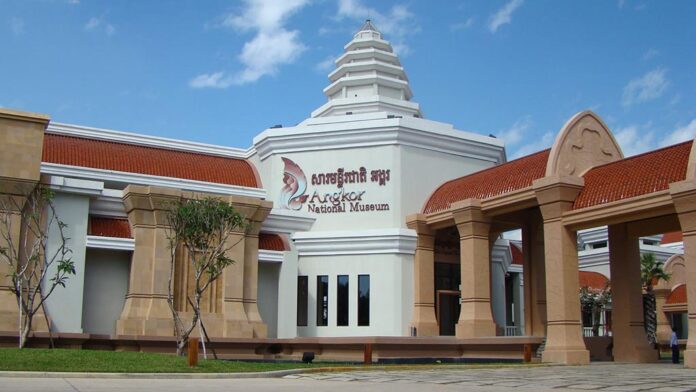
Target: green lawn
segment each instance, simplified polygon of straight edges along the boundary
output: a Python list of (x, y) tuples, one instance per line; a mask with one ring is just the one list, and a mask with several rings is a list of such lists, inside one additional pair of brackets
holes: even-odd
[(253, 372), (313, 367), (321, 367), (321, 364), (308, 365), (301, 363), (272, 363), (205, 360), (201, 359), (197, 368), (189, 368), (185, 358), (162, 354), (131, 352), (119, 352), (96, 350), (48, 349), (30, 349), (0, 348), (0, 371), (44, 371), (67, 372), (103, 372), (162, 373), (205, 372)]

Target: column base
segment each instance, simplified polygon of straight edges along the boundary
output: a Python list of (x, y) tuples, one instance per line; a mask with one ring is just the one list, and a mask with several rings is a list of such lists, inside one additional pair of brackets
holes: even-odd
[(121, 319), (117, 320), (116, 331), (116, 335), (152, 336), (174, 336), (174, 324), (172, 318), (157, 318), (141, 319), (129, 318), (127, 319)]
[(696, 368), (696, 348), (689, 348), (687, 345), (687, 349), (684, 352), (684, 367), (689, 368)]
[(455, 329), (455, 334), (457, 338), (467, 338), (486, 337), (497, 336), (497, 325), (491, 320), (465, 320), (457, 322)]
[(416, 336), (421, 337), (430, 337), (439, 336), (439, 327), (437, 322), (429, 322), (424, 321), (420, 322), (413, 322), (409, 325), (413, 328), (416, 328)]
[(589, 351), (585, 349), (550, 349), (547, 347), (542, 353), (542, 362), (551, 363), (555, 363), (567, 365), (587, 365), (590, 361)]
[(617, 335), (620, 331), (615, 331), (613, 341), (613, 356), (615, 362), (634, 363), (649, 363), (658, 362), (659, 358), (659, 352), (652, 347), (648, 342), (644, 331), (642, 326), (632, 328), (630, 340), (621, 339)]

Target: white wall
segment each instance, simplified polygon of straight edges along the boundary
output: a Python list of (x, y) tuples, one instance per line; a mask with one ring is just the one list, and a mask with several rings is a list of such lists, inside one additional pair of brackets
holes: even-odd
[(86, 253), (86, 262), (82, 321), (84, 333), (115, 335), (116, 322), (122, 312), (128, 288), (131, 260), (131, 252), (99, 249), (88, 249)]
[[(53, 201), (59, 219), (68, 225), (64, 229), (65, 236), (69, 238), (67, 244), (72, 251), (71, 258), (75, 265), (76, 275), (70, 275), (65, 288), (59, 286), (53, 292), (46, 302), (46, 308), (49, 316), (52, 321), (52, 330), (58, 332), (82, 333), (82, 311), (85, 271), (85, 263), (86, 241), (89, 201), (87, 196), (63, 193), (57, 192)], [(47, 247), (47, 253), (49, 257), (53, 255), (61, 244), (56, 222), (49, 229), (49, 239)], [(57, 263), (53, 263), (46, 276), (47, 280), (54, 276)]]
[(269, 338), (277, 337), (278, 325), (278, 291), (280, 271), (280, 263), (259, 262), (258, 267), (258, 285), (257, 298), (259, 311), (263, 322), (267, 325)]
[(298, 265), (298, 256), (296, 250), (285, 252), (285, 257), (280, 267), (280, 272), (278, 282), (278, 290), (277, 301), (278, 305), (277, 322), (277, 338), (293, 338), (297, 336), (297, 287)]
[[(308, 327), (298, 327), (298, 336), (402, 336), (408, 334), (408, 322), (411, 316), (412, 298), (412, 263), (408, 263), (408, 255), (384, 254), (382, 255), (354, 255), (303, 257), (299, 263), (299, 275), (308, 275)], [(370, 275), (370, 326), (357, 326), (357, 309), (358, 275)], [(337, 326), (336, 306), (337, 302), (337, 275), (349, 275), (349, 326)], [(327, 275), (329, 279), (329, 309), (328, 326), (316, 326), (317, 295), (316, 289), (318, 275)]]

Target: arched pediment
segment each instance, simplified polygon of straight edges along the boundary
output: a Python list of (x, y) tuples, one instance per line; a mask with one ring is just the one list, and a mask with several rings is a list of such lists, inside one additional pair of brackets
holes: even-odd
[(551, 150), (546, 169), (546, 176), (582, 176), (585, 172), (593, 167), (621, 159), (624, 155), (609, 129), (599, 116), (591, 111), (583, 111), (573, 116), (561, 129)]
[(665, 272), (671, 275), (669, 281), (660, 280), (654, 288), (657, 289), (667, 289), (671, 290), (678, 285), (686, 283), (686, 270), (685, 261), (683, 255), (677, 254), (670, 257), (665, 263), (663, 268)]

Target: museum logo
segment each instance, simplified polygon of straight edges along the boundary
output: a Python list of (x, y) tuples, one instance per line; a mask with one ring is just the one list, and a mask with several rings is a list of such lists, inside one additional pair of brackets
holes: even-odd
[(299, 165), (290, 159), (282, 157), (284, 164), (283, 186), (280, 193), (280, 204), (282, 208), (294, 210), (301, 210), (305, 204), (307, 212), (323, 214), (330, 213), (359, 212), (386, 211), (390, 210), (390, 203), (373, 203), (368, 201), (368, 191), (365, 186), (351, 186), (355, 184), (374, 183), (380, 186), (386, 186), (391, 177), (391, 169), (380, 169), (368, 171), (364, 166), (354, 170), (347, 170), (340, 168), (330, 172), (311, 174), (311, 186), (331, 186), (337, 189), (332, 192), (323, 192), (315, 189), (308, 195), (308, 184), (307, 177)]

